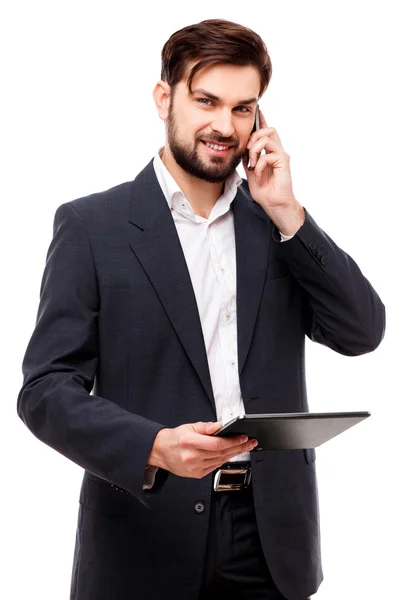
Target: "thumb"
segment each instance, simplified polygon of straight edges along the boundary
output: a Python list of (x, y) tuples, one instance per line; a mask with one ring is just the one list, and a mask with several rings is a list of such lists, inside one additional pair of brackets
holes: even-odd
[(218, 431), (222, 428), (223, 424), (222, 422), (208, 422), (210, 423), (206, 423), (206, 434), (209, 435), (213, 434)]
[(200, 422), (195, 424), (194, 428), (196, 432), (202, 434), (206, 435), (210, 435), (221, 429), (223, 425), (222, 422)]

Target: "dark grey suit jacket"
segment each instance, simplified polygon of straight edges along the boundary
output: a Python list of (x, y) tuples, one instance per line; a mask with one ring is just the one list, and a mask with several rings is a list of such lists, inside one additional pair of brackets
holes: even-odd
[[(144, 471), (155, 436), (161, 428), (200, 421), (216, 421), (216, 411), (200, 321), (192, 285), (173, 219), (150, 162), (134, 181), (60, 206), (56, 213), (53, 239), (47, 256), (37, 322), (24, 359), (24, 383), (18, 398), (18, 414), (35, 436), (85, 469), (81, 492), (71, 594), (71, 600), (118, 600), (172, 598), (191, 600), (197, 597), (204, 565), (211, 490), (211, 475), (200, 480), (180, 478), (159, 469), (153, 490), (143, 491)], [(373, 351), (382, 339), (385, 320), (384, 305), (352, 259), (319, 228), (310, 215), (293, 239), (281, 244), (278, 231), (266, 214), (251, 198), (245, 180), (232, 203), (236, 235), (238, 348), (240, 382), (246, 413), (295, 412), (308, 410), (305, 382), (304, 335), (347, 356)], [(257, 518), (265, 556), (276, 585), (289, 600), (300, 600), (314, 593), (322, 580), (314, 451), (258, 452), (252, 455), (254, 494)], [(204, 513), (194, 510), (198, 501), (204, 504)]]

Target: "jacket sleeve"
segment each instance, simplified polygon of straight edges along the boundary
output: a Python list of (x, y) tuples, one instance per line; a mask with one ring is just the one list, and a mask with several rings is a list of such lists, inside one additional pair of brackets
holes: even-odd
[(161, 490), (168, 473), (159, 468), (153, 489), (143, 489), (146, 463), (156, 435), (164, 426), (127, 411), (108, 399), (91, 394), (98, 362), (98, 326), (99, 298), (97, 278), (90, 244), (80, 218), (72, 205), (68, 203), (60, 206), (55, 215), (53, 239), (49, 248), (41, 285), (40, 300), (36, 324), (23, 361), (23, 385), (18, 397), (17, 410), (19, 416), (36, 437), (86, 470), (132, 494), (147, 506), (148, 497)]
[[(384, 335), (385, 327), (385, 308), (378, 295), (352, 258), (337, 246), (326, 233), (322, 231), (306, 210), (306, 218), (304, 224), (292, 239), (276, 245), (279, 258), (284, 261), (299, 285), (304, 299), (306, 331), (309, 338), (342, 354), (350, 356), (359, 355), (373, 351), (380, 343)], [(274, 226), (272, 238), (276, 241), (280, 241), (279, 233)]]

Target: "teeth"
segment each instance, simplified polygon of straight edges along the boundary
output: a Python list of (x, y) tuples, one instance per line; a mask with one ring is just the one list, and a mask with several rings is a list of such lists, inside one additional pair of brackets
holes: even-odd
[(228, 146), (222, 146), (205, 142), (207, 146), (212, 148), (216, 150), (224, 150), (228, 149)]

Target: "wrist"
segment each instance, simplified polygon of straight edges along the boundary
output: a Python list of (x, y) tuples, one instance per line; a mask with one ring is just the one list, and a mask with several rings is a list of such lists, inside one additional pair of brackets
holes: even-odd
[(280, 233), (286, 236), (294, 236), (300, 228), (305, 223), (305, 212), (303, 206), (298, 202), (291, 207), (268, 209), (267, 213), (278, 229)]
[(164, 428), (159, 431), (154, 440), (152, 448), (148, 459), (147, 466), (158, 467), (165, 469), (166, 468), (165, 463), (166, 449), (168, 446), (168, 442), (169, 438), (170, 428)]

